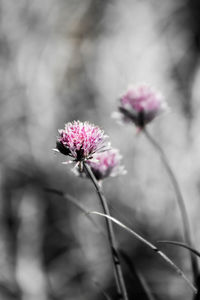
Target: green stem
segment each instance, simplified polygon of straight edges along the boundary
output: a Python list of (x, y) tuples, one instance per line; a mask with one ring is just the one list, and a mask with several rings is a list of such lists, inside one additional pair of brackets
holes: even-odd
[[(187, 244), (192, 247), (193, 243), (191, 233), (190, 224), (185, 204), (180, 188), (178, 182), (170, 165), (166, 155), (165, 153), (159, 144), (154, 139), (144, 127), (143, 131), (145, 135), (150, 142), (154, 147), (158, 153), (159, 153), (164, 166), (168, 174), (175, 192), (178, 206), (179, 208), (182, 221), (183, 229), (184, 239)], [(193, 274), (194, 283), (196, 283), (199, 274), (197, 258), (191, 252), (190, 255), (191, 263)]]
[[(115, 278), (118, 292), (119, 296), (119, 299), (128, 300), (128, 297), (126, 289), (123, 275), (120, 260), (119, 254), (115, 237), (112, 222), (108, 219), (106, 219), (106, 223), (108, 235), (108, 238), (113, 260)], [(97, 180), (96, 179), (90, 167), (85, 163), (83, 163), (85, 172), (86, 172), (94, 185), (100, 200), (103, 210), (105, 214), (110, 216), (110, 212), (107, 203), (106, 199)]]

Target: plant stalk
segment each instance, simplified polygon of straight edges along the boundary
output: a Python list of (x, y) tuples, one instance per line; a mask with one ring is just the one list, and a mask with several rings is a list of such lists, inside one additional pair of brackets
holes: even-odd
[(150, 248), (156, 253), (163, 258), (163, 260), (169, 264), (177, 273), (180, 276), (186, 281), (195, 294), (197, 293), (197, 291), (196, 287), (192, 284), (179, 267), (165, 254), (161, 251), (155, 246), (150, 242), (137, 233), (133, 230), (118, 220), (112, 217), (105, 214), (94, 211), (91, 211), (90, 214), (94, 214), (105, 217), (105, 218), (109, 219), (116, 224), (127, 231), (128, 232), (132, 234), (132, 235), (143, 243)]
[[(123, 275), (120, 260), (119, 254), (116, 241), (112, 223), (112, 221), (108, 219), (106, 219), (106, 224), (108, 235), (109, 244), (111, 251), (113, 261), (114, 271), (117, 288), (119, 299), (126, 300), (128, 300), (128, 295), (127, 293)], [(85, 163), (83, 163), (84, 169), (84, 170), (91, 180), (95, 187), (97, 193), (99, 197), (103, 210), (105, 214), (110, 216), (110, 212), (107, 203), (106, 199), (97, 180), (94, 175), (90, 167)]]

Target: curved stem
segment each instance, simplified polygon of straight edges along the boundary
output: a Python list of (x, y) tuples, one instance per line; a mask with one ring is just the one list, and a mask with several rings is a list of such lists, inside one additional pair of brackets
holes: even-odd
[[(164, 166), (168, 174), (175, 192), (178, 206), (179, 208), (182, 221), (184, 238), (185, 242), (190, 246), (193, 246), (193, 243), (191, 233), (190, 224), (185, 204), (178, 182), (170, 165), (166, 155), (160, 145), (154, 139), (144, 127), (143, 131), (145, 135), (150, 142), (159, 153)], [(197, 258), (191, 253), (190, 254), (191, 263), (193, 274), (194, 282), (196, 283), (199, 274)]]
[(74, 197), (72, 195), (68, 194), (56, 189), (52, 188), (45, 188), (45, 191), (56, 195), (62, 197), (71, 203), (87, 217), (92, 223), (99, 232), (100, 233), (105, 237), (106, 237), (106, 235), (103, 229), (103, 227), (99, 226), (99, 224), (92, 218), (91, 217), (88, 213), (88, 212), (87, 208)]
[[(91, 219), (91, 214), (88, 213), (88, 209), (74, 197), (72, 195), (63, 193), (62, 191), (52, 188), (45, 188), (45, 191), (56, 195), (62, 197), (71, 203), (85, 215), (92, 223), (98, 231), (100, 233), (101, 233), (104, 238), (108, 238), (106, 233), (100, 225), (92, 218)], [(145, 279), (136, 269), (133, 263), (129, 257), (122, 249), (118, 248), (121, 257), (127, 266), (130, 270), (135, 281), (136, 278), (137, 283), (141, 288), (145, 296), (145, 299), (150, 300), (155, 300), (153, 295)], [(103, 290), (101, 289), (103, 294), (105, 294)], [(112, 299), (107, 299), (110, 300)]]
[(111, 221), (127, 231), (128, 232), (132, 234), (132, 235), (143, 243), (150, 248), (157, 254), (163, 258), (177, 273), (180, 276), (185, 280), (194, 292), (196, 295), (197, 291), (196, 287), (192, 284), (181, 270), (168, 256), (161, 251), (155, 246), (150, 242), (137, 233), (133, 230), (118, 220), (113, 217), (109, 216), (105, 214), (94, 211), (91, 211), (90, 214), (94, 214), (105, 217), (106, 218), (111, 220)]
[[(113, 260), (115, 278), (118, 292), (119, 296), (119, 299), (128, 300), (128, 297), (126, 289), (123, 275), (120, 260), (119, 254), (115, 237), (111, 220), (107, 219), (106, 218), (106, 223), (108, 235), (108, 238)], [(103, 210), (105, 214), (110, 216), (110, 212), (107, 203), (105, 196), (104, 196), (100, 186), (93, 173), (90, 167), (85, 163), (83, 163), (84, 169), (84, 170), (88, 175), (94, 185), (100, 200)]]

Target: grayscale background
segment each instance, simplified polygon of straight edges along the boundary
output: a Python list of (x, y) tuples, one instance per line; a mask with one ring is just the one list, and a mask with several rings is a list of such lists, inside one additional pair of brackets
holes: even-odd
[[(101, 210), (98, 198), (89, 180), (75, 177), (71, 170), (71, 165), (61, 165), (67, 158), (53, 152), (58, 128), (63, 128), (65, 123), (74, 120), (88, 121), (100, 126), (109, 135), (113, 146), (120, 150), (127, 173), (123, 176), (105, 180), (104, 189), (112, 214), (117, 218), (152, 242), (166, 239), (182, 241), (182, 226), (172, 187), (158, 155), (143, 134), (132, 125), (119, 126), (111, 117), (112, 112), (117, 110), (117, 100), (130, 84), (141, 82), (149, 83), (162, 92), (170, 108), (169, 112), (148, 125), (148, 129), (164, 149), (177, 176), (186, 204), (196, 248), (200, 249), (200, 81), (199, 55), (200, 51), (200, 2), (196, 0), (163, 1), (155, 0), (42, 0), (0, 0), (0, 194), (0, 298), (5, 300), (104, 300), (108, 294), (112, 300), (116, 298), (112, 266), (107, 239), (99, 232), (99, 226), (104, 228), (104, 220), (97, 216), (92, 217), (100, 225), (95, 227), (84, 213), (68, 200), (46, 190), (50, 188), (70, 194), (88, 210)], [(126, 258), (122, 263), (130, 299), (146, 299), (142, 293), (132, 270), (133, 265), (145, 279), (157, 300), (192, 300), (192, 293), (184, 281), (165, 263), (146, 247), (120, 228), (115, 226), (116, 236)], [(161, 245), (161, 249), (192, 279), (188, 251), (173, 246)]]

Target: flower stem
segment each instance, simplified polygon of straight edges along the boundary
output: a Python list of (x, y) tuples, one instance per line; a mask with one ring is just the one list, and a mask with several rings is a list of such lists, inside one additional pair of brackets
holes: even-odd
[[(184, 199), (179, 186), (178, 182), (170, 165), (167, 157), (165, 153), (161, 147), (157, 142), (149, 133), (146, 129), (147, 128), (143, 128), (143, 131), (145, 135), (150, 142), (154, 147), (158, 153), (159, 153), (164, 166), (168, 174), (175, 192), (178, 206), (179, 208), (182, 221), (183, 229), (184, 239), (187, 244), (192, 247), (193, 243), (191, 233), (190, 224), (185, 204)], [(199, 274), (197, 258), (191, 253), (190, 254), (191, 263), (193, 274), (194, 283), (197, 283), (198, 274)]]
[(150, 248), (157, 254), (162, 257), (162, 259), (166, 261), (177, 273), (180, 276), (186, 281), (195, 294), (197, 293), (197, 291), (196, 287), (192, 284), (181, 270), (171, 259), (150, 242), (137, 233), (133, 230), (118, 220), (113, 217), (109, 216), (105, 214), (94, 211), (91, 211), (90, 214), (95, 214), (110, 219), (111, 221), (127, 231), (128, 232), (132, 234), (132, 235), (143, 243)]
[[(112, 221), (108, 219), (106, 219), (106, 223), (108, 235), (108, 238), (113, 260), (115, 278), (119, 297), (119, 299), (128, 300), (128, 297), (126, 289), (123, 275), (120, 260), (119, 254), (115, 237), (113, 228)], [(103, 210), (105, 214), (110, 216), (110, 212), (107, 203), (106, 199), (97, 180), (96, 179), (90, 167), (85, 163), (83, 163), (85, 172), (86, 172), (94, 185), (97, 193), (99, 197)]]

